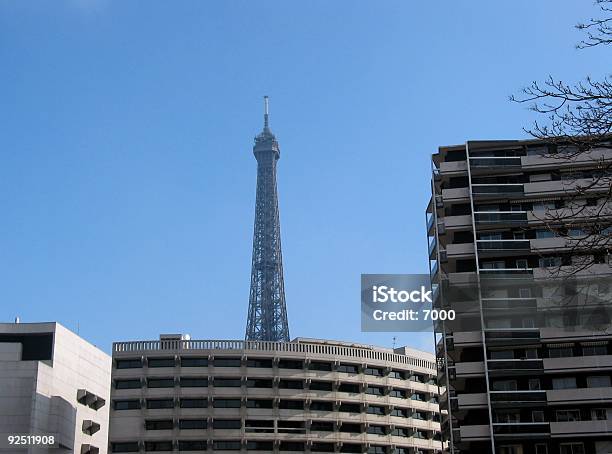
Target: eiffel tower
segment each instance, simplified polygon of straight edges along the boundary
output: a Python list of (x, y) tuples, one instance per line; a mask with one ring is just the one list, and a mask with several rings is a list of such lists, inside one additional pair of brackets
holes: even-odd
[(279, 145), (269, 126), (269, 114), (268, 97), (264, 96), (264, 130), (256, 137), (253, 152), (257, 162), (257, 181), (251, 279), (248, 316), (245, 340), (289, 341), (289, 332), (284, 289), (278, 198), (276, 178), (276, 165), (280, 155)]

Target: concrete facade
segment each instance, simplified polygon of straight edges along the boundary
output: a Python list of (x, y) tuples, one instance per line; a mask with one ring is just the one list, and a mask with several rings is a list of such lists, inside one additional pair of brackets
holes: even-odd
[(177, 452), (200, 451), (237, 453), (251, 451), (282, 453), (296, 452), (423, 453), (441, 452), (438, 393), (434, 355), (406, 348), (389, 349), (341, 342), (299, 338), (289, 342), (213, 340), (193, 340), (176, 334), (153, 341), (118, 342), (113, 345), (110, 441), (110, 452)]
[(103, 454), (107, 452), (110, 387), (111, 358), (102, 351), (84, 340), (58, 323), (1, 323), (0, 328), (0, 433), (4, 441), (9, 434), (48, 434), (56, 436), (57, 444), (56, 448), (42, 447), (30, 447), (26, 450), (5, 450), (0, 452)]
[[(450, 442), (452, 453), (473, 452), (503, 454), (607, 454), (612, 452), (612, 326), (610, 322), (612, 277), (607, 225), (612, 221), (608, 179), (599, 177), (612, 161), (610, 146), (579, 154), (575, 146), (529, 140), (525, 141), (470, 141), (461, 145), (442, 147), (432, 157), (432, 197), (426, 211), (432, 285), (436, 288), (435, 307), (456, 310), (456, 320), (435, 323), (439, 383), (448, 389), (440, 398), (443, 436)], [(589, 233), (603, 239), (586, 247), (576, 245)]]

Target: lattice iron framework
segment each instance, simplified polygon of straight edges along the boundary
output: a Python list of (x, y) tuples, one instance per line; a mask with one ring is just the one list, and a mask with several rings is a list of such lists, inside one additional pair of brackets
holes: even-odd
[(250, 340), (281, 341), (289, 342), (289, 332), (284, 289), (280, 228), (276, 174), (276, 165), (280, 155), (279, 145), (269, 126), (268, 97), (265, 95), (264, 129), (255, 139), (253, 150), (257, 163), (256, 210), (255, 214), (251, 281), (248, 316), (245, 339)]

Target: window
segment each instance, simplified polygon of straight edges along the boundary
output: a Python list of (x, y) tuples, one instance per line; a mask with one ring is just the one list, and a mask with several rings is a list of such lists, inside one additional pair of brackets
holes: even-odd
[(533, 203), (533, 211), (538, 211), (542, 210), (555, 209), (555, 203), (553, 202), (537, 202)]
[(562, 443), (560, 446), (560, 454), (585, 454), (586, 452), (583, 443)]
[(413, 393), (410, 398), (412, 400), (421, 401), (425, 401), (424, 395), (421, 393)]
[(241, 365), (241, 359), (239, 358), (224, 358), (218, 357), (220, 358), (214, 358), (214, 359), (213, 363), (215, 367), (240, 367)]
[(253, 358), (247, 360), (247, 365), (248, 367), (259, 368), (272, 368), (273, 366), (272, 359)]
[(385, 414), (385, 410), (384, 407), (372, 405), (368, 405), (367, 410), (366, 410), (368, 414), (380, 415), (384, 415)]
[(304, 408), (304, 402), (299, 400), (281, 400), (279, 403), (279, 409), (301, 410), (305, 409)]
[(401, 428), (396, 428), (392, 431), (392, 435), (396, 436), (405, 437), (409, 437), (410, 435), (410, 430), (406, 428), (400, 427)]
[(247, 387), (250, 388), (272, 388), (273, 384), (272, 380), (268, 379), (248, 379), (246, 383)]
[(513, 238), (516, 239), (525, 239), (525, 232), (523, 231), (518, 231), (513, 233)]
[(368, 386), (366, 389), (365, 393), (368, 394), (381, 396), (384, 394), (384, 390), (382, 387), (372, 386)]
[(213, 449), (216, 450), (240, 450), (241, 448), (241, 442), (239, 441), (214, 441), (213, 444)]
[(274, 433), (274, 420), (245, 420), (245, 426), (246, 432), (257, 433)]
[(341, 372), (353, 374), (357, 374), (358, 372), (358, 366), (349, 364), (340, 364), (337, 369), (338, 372)]
[(482, 269), (504, 269), (506, 265), (504, 261), (486, 261), (482, 263)]
[(555, 232), (551, 230), (547, 229), (540, 229), (536, 230), (536, 239), (552, 238), (556, 236)]
[(350, 403), (341, 403), (339, 407), (339, 411), (341, 412), (356, 413), (360, 413), (361, 409), (360, 404)]
[(587, 346), (583, 346), (582, 349), (582, 354), (585, 356), (590, 356), (607, 355), (608, 353), (608, 347), (605, 345), (591, 345)]
[(407, 395), (405, 390), (398, 390), (394, 389), (389, 392), (389, 396), (391, 397), (402, 398), (406, 398), (407, 396)]
[(557, 410), (556, 413), (556, 418), (558, 422), (566, 422), (579, 421), (581, 420), (580, 415), (580, 411), (578, 410)]
[(175, 383), (174, 378), (160, 378), (156, 379), (151, 378), (147, 379), (147, 387), (150, 388), (169, 388), (174, 387)]
[(561, 265), (561, 258), (559, 257), (545, 257), (539, 259), (539, 267), (543, 268), (550, 267), (556, 267)]
[(359, 393), (360, 391), (359, 386), (358, 384), (342, 383), (341, 383), (338, 389), (339, 392), (354, 393)]
[(389, 377), (391, 378), (400, 379), (405, 379), (405, 373), (401, 371), (397, 371), (393, 370), (389, 373)]
[(179, 451), (207, 451), (207, 440), (179, 440), (178, 444), (179, 446)]
[(149, 368), (166, 367), (173, 367), (175, 366), (175, 362), (174, 358), (148, 358), (147, 361), (147, 365)]
[(190, 430), (203, 429), (207, 429), (207, 420), (203, 419), (180, 419), (179, 422), (179, 429)]
[(182, 398), (180, 401), (180, 407), (183, 408), (205, 408), (208, 406), (208, 402), (206, 398)]
[(515, 380), (496, 380), (492, 382), (492, 389), (495, 391), (516, 391), (517, 389), (517, 381)]
[(284, 389), (302, 389), (304, 388), (303, 381), (299, 380), (280, 380), (279, 384), (279, 388)]
[(318, 362), (314, 361), (310, 363), (309, 368), (310, 370), (327, 371), (331, 371), (332, 369), (332, 363), (322, 362)]
[(534, 348), (530, 348), (525, 350), (525, 357), (528, 359), (537, 359), (539, 358), (539, 354), (538, 349)]
[(530, 378), (528, 382), (528, 386), (529, 390), (540, 390), (541, 388), (540, 379), (536, 378)]
[(333, 411), (333, 404), (332, 402), (322, 401), (313, 401), (310, 406), (310, 410), (313, 411)]
[(121, 369), (140, 368), (142, 367), (142, 363), (141, 359), (123, 359), (119, 360), (120, 359), (116, 360), (116, 369)]
[(366, 432), (369, 434), (381, 435), (385, 435), (386, 434), (384, 425), (383, 426), (372, 425), (367, 427)]
[(493, 359), (514, 359), (514, 351), (512, 350), (494, 350), (490, 352), (490, 358)]
[(274, 450), (274, 443), (270, 441), (247, 441), (247, 452), (250, 451), (262, 451), (273, 452)]
[(279, 368), (290, 369), (303, 369), (304, 366), (302, 361), (296, 360), (285, 360), (281, 359), (279, 362)]
[(610, 387), (611, 385), (610, 376), (605, 375), (607, 376), (587, 376), (587, 387), (591, 388), (595, 388)]
[(171, 451), (173, 450), (172, 443), (171, 441), (146, 441), (145, 444), (145, 451), (149, 452), (164, 451)]
[(334, 423), (332, 422), (316, 421), (312, 421), (310, 429), (312, 431), (323, 431), (332, 432), (334, 429)]
[(533, 410), (532, 413), (532, 421), (535, 422), (545, 422), (545, 416), (544, 411), (540, 410)]
[(115, 389), (130, 389), (141, 388), (142, 384), (140, 379), (131, 379), (127, 380), (116, 380), (115, 383)]
[(207, 387), (208, 385), (208, 379), (203, 377), (181, 377), (180, 380), (180, 387)]
[(549, 358), (553, 358), (572, 357), (573, 355), (573, 348), (571, 347), (553, 347), (549, 348)]
[(529, 268), (529, 264), (527, 259), (517, 259), (515, 262), (515, 266), (516, 268), (525, 269)]
[(216, 408), (240, 408), (241, 404), (241, 400), (239, 399), (215, 399), (213, 402), (213, 407)]
[(140, 401), (141, 400), (115, 400), (113, 404), (114, 404), (113, 408), (115, 409), (113, 410), (126, 410), (139, 409), (141, 408)]
[(122, 442), (118, 443), (111, 443), (111, 450), (113, 453), (128, 452), (139, 452), (139, 446), (138, 442)]
[(383, 369), (379, 368), (366, 367), (364, 370), (364, 374), (368, 375), (377, 376), (381, 377), (384, 376), (384, 372)]
[(213, 422), (213, 428), (216, 429), (240, 429), (241, 427), (241, 420), (237, 419), (238, 420), (219, 420), (215, 419)]
[(340, 448), (340, 452), (343, 453), (361, 453), (363, 452), (362, 448), (360, 444), (356, 444), (346, 443), (347, 444), (343, 444)]
[(495, 419), (497, 423), (515, 423), (520, 421), (520, 413), (511, 411), (498, 411), (495, 415)]
[(577, 387), (576, 382), (576, 378), (574, 377), (565, 377), (563, 378), (553, 378), (552, 383), (553, 389), (573, 389)]
[(372, 445), (374, 446), (370, 446), (367, 451), (368, 454), (385, 454), (387, 451), (385, 446), (380, 446)]
[(523, 450), (522, 445), (502, 445), (504, 446), (500, 446), (499, 453), (500, 454), (522, 454)]
[(303, 442), (302, 442), (281, 441), (279, 447), (279, 451), (290, 451), (305, 452), (305, 447)]
[(407, 418), (408, 416), (408, 410), (399, 408), (394, 408), (390, 413), (391, 416), (394, 416)]
[(591, 419), (594, 420), (607, 420), (608, 418), (606, 409), (594, 409), (592, 410), (591, 411)]
[(353, 433), (361, 433), (361, 426), (360, 424), (350, 423), (342, 423), (344, 424), (340, 425), (339, 430), (340, 432)]
[(330, 382), (314, 381), (310, 383), (310, 390), (327, 391), (332, 391), (332, 383)]
[(147, 399), (146, 402), (146, 408), (149, 409), (167, 409), (172, 408), (174, 407), (174, 403), (173, 399)]
[(207, 367), (208, 365), (208, 358), (202, 357), (181, 357), (180, 363), (182, 368), (183, 367)]
[(148, 430), (172, 430), (173, 428), (173, 422), (170, 418), (170, 420), (146, 420), (145, 423), (145, 429)]
[(536, 445), (535, 443), (535, 454), (548, 454), (548, 449), (546, 444), (541, 443), (537, 443)]
[(478, 236), (480, 240), (486, 240), (490, 241), (499, 240), (503, 239), (501, 233), (482, 233)]
[(270, 399), (250, 399), (246, 401), (246, 407), (249, 408), (262, 408), (269, 409), (273, 408), (273, 401)]
[(213, 382), (214, 386), (217, 387), (240, 387), (241, 385), (241, 379), (239, 378), (215, 378)]
[(311, 447), (311, 451), (312, 453), (321, 452), (335, 452), (335, 446), (333, 443), (313, 442)]

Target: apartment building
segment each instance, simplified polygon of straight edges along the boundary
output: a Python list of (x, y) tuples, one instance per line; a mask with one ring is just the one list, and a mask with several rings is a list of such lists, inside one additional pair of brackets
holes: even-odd
[[(0, 434), (2, 438), (1, 452), (50, 453), (103, 454), (107, 452), (109, 410), (111, 357), (58, 323), (0, 323)], [(16, 435), (45, 436), (44, 440), (20, 446), (8, 443), (8, 437)]]
[(184, 452), (203, 451), (235, 453), (256, 451), (280, 453), (298, 452), (395, 453), (428, 453), (441, 452), (438, 393), (434, 355), (407, 348), (389, 349), (341, 342), (299, 338), (290, 342), (211, 340), (192, 340), (186, 335), (162, 335), (158, 341), (116, 342), (113, 347), (110, 443), (111, 452)]
[[(610, 148), (582, 152), (570, 144), (550, 144), (532, 140), (528, 141), (470, 141), (463, 145), (442, 147), (432, 158), (432, 197), (426, 210), (432, 285), (435, 290), (435, 306), (456, 310), (456, 320), (435, 323), (438, 378), (447, 390), (441, 397), (443, 435), (455, 453), (546, 454), (595, 454), (612, 452), (612, 333), (610, 321), (610, 283), (612, 275), (607, 244), (612, 216), (609, 199), (610, 180), (607, 173), (612, 157)], [(587, 241), (597, 233), (605, 241)]]

